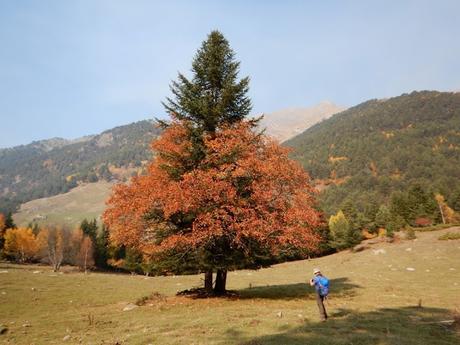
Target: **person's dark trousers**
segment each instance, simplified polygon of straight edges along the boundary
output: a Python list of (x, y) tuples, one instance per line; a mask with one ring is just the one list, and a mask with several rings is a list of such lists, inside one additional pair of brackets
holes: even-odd
[(316, 293), (316, 299), (319, 310), (321, 320), (324, 321), (328, 318), (325, 307), (324, 306), (324, 299), (325, 297), (320, 295), (319, 293)]

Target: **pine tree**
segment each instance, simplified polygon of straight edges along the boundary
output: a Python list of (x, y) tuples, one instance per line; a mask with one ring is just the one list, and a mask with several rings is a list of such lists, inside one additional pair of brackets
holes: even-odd
[(177, 119), (189, 121), (200, 135), (203, 131), (211, 134), (220, 126), (237, 122), (243, 120), (251, 111), (251, 102), (247, 94), (249, 87), (249, 76), (237, 81), (240, 63), (235, 60), (235, 52), (230, 48), (229, 43), (219, 31), (212, 31), (197, 53), (192, 63), (192, 80), (187, 79), (183, 74), (179, 73), (177, 81), (172, 81), (171, 90), (175, 99), (168, 98), (164, 105), (167, 111)]
[(95, 246), (94, 259), (96, 267), (103, 269), (107, 269), (108, 266), (107, 261), (109, 258), (109, 233), (107, 229), (103, 223), (100, 231), (97, 235)]
[(84, 234), (90, 237), (93, 243), (96, 243), (97, 234), (98, 230), (97, 220), (95, 218), (89, 222), (86, 218), (81, 222), (80, 227), (81, 231), (82, 230)]
[(370, 197), (366, 202), (364, 209), (364, 215), (368, 222), (366, 225), (370, 231), (375, 231), (376, 229), (375, 221), (376, 215), (379, 209), (379, 205), (377, 202), (375, 197)]
[(391, 195), (390, 208), (390, 212), (393, 218), (398, 216), (402, 218), (405, 222), (409, 223), (412, 219), (412, 213), (409, 205), (407, 193), (403, 192), (395, 192)]
[(123, 262), (123, 269), (124, 269), (132, 273), (139, 273), (142, 269), (142, 255), (138, 250), (130, 248), (129, 247), (126, 251), (126, 255)]
[(12, 213), (10, 212), (9, 212), (6, 217), (5, 220), (5, 228), (8, 229), (16, 229), (17, 227), (12, 217)]
[(390, 210), (385, 205), (381, 205), (376, 215), (375, 220), (376, 225), (380, 228), (384, 228), (386, 229), (392, 218), (392, 216)]
[[(190, 80), (180, 72), (177, 81), (173, 81), (170, 88), (175, 98), (167, 98), (163, 105), (173, 118), (187, 123), (192, 145), (188, 162), (181, 170), (169, 169), (169, 174), (178, 179), (188, 170), (194, 169), (205, 157), (203, 138), (204, 134), (212, 134), (220, 127), (243, 120), (251, 111), (251, 101), (247, 95), (249, 88), (249, 77), (245, 77), (238, 81), (240, 62), (235, 60), (235, 54), (223, 34), (215, 30), (210, 33), (196, 54), (192, 62), (192, 76)], [(205, 274), (205, 288), (209, 293), (212, 289), (212, 271), (208, 270)], [(160, 121), (166, 127), (168, 125)]]
[(408, 205), (410, 212), (410, 219), (407, 220), (411, 223), (414, 223), (415, 220), (420, 217), (428, 218), (434, 221), (440, 215), (436, 201), (433, 194), (429, 193), (422, 185), (418, 184), (413, 184), (409, 189), (407, 195), (407, 199)]
[(449, 206), (454, 210), (458, 212), (460, 212), (460, 189), (458, 186), (457, 188), (451, 195), (448, 201)]

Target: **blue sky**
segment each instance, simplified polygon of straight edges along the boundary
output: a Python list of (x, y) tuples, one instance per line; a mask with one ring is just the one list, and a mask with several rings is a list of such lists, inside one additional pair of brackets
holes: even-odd
[(0, 0), (0, 112), (1, 124), (0, 147), (7, 147), (53, 137), (74, 138), (103, 131), (112, 127), (148, 118), (165, 117), (161, 102), (169, 94), (169, 82), (176, 78), (178, 70), (188, 75), (194, 53), (211, 30), (218, 29), (226, 36), (241, 62), (241, 76), (250, 75), (253, 113), (269, 112), (289, 107), (308, 107), (326, 99), (343, 106), (352, 106), (371, 98), (384, 98), (415, 90), (460, 91), (460, 25), (458, 21), (460, 1), (350, 1), (116, 1)]

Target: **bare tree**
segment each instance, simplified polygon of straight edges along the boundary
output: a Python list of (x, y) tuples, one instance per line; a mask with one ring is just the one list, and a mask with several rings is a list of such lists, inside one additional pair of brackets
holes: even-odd
[(79, 267), (86, 273), (89, 267), (94, 266), (94, 251), (93, 244), (90, 237), (84, 234), (81, 229), (76, 229), (73, 233), (71, 243), (72, 263)]
[(37, 239), (39, 243), (41, 255), (43, 258), (47, 258), (47, 260), (52, 267), (54, 272), (58, 272), (60, 268), (64, 259), (64, 256), (68, 242), (68, 237), (67, 232), (63, 229), (59, 227), (50, 227), (42, 229), (38, 235)]
[(94, 255), (93, 245), (91, 240), (89, 236), (84, 236), (83, 240), (80, 247), (80, 255), (83, 266), (84, 272), (87, 273), (87, 270), (88, 266), (93, 266), (94, 264)]

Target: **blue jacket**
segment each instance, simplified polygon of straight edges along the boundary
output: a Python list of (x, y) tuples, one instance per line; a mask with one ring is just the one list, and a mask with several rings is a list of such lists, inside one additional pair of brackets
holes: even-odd
[(329, 279), (324, 276), (315, 276), (314, 278), (313, 276), (313, 280), (316, 292), (321, 296), (327, 296), (329, 292)]

